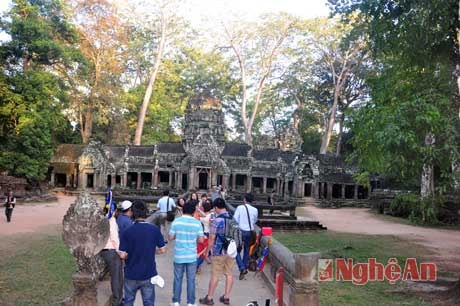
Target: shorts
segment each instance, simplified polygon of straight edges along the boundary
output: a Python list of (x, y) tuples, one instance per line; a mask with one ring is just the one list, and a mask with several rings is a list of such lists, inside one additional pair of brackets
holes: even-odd
[(211, 276), (214, 277), (214, 276), (219, 277), (222, 275), (231, 275), (233, 274), (233, 270), (235, 263), (235, 258), (232, 258), (228, 256), (213, 256), (212, 259)]

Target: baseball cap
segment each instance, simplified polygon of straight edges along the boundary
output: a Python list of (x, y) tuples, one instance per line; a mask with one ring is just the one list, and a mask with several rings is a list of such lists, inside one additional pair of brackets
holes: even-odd
[(126, 200), (122, 202), (121, 207), (123, 211), (128, 210), (130, 207), (131, 209), (132, 203), (132, 202), (128, 200)]

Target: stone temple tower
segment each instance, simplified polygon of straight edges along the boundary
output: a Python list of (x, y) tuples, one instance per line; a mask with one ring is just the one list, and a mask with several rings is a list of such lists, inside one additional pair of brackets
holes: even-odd
[(209, 189), (211, 185), (218, 185), (218, 174), (228, 173), (228, 169), (221, 157), (223, 151), (225, 146), (225, 127), (224, 116), (221, 104), (217, 99), (200, 97), (190, 101), (187, 107), (185, 117), (185, 127), (183, 139), (183, 146), (188, 156), (182, 162), (182, 168), (186, 169), (190, 169), (190, 189)]
[[(185, 127), (183, 139), (184, 148), (186, 152), (193, 155), (205, 148), (218, 155), (211, 159), (218, 158), (225, 145), (225, 127), (224, 116), (221, 103), (217, 99), (211, 98), (205, 98), (199, 97), (191, 100), (187, 107), (185, 117)], [(209, 154), (204, 154), (209, 157)]]

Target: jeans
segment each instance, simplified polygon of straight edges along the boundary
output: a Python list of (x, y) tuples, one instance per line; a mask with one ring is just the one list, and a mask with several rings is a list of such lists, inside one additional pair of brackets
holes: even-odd
[(245, 231), (241, 230), (243, 245), (243, 258), (241, 258), (241, 255), (239, 251), (237, 254), (236, 259), (240, 273), (248, 268), (249, 260), (249, 250), (250, 246), (249, 244), (251, 235), (251, 231)]
[(196, 263), (197, 269), (199, 268), (204, 261), (204, 258), (200, 257), (196, 259), (198, 260), (197, 261)]
[(11, 218), (13, 210), (13, 208), (5, 208), (5, 213), (7, 220), (7, 222), (11, 222)]
[(187, 304), (195, 304), (195, 279), (197, 266), (195, 261), (191, 263), (174, 263), (174, 277), (173, 290), (173, 294), (172, 303), (180, 303), (182, 287), (182, 282), (184, 271), (186, 272), (187, 288)]
[(122, 262), (117, 252), (113, 249), (106, 249), (101, 251), (101, 256), (104, 260), (107, 266), (111, 276), (111, 292), (112, 290), (111, 305), (114, 306), (118, 306), (122, 304), (123, 290), (123, 277)]
[(124, 286), (125, 295), (124, 302), (124, 306), (133, 306), (135, 300), (136, 294), (139, 289), (141, 290), (141, 294), (144, 306), (154, 306), (155, 298), (155, 289), (153, 284), (151, 284), (150, 279), (144, 280), (135, 280), (125, 279)]

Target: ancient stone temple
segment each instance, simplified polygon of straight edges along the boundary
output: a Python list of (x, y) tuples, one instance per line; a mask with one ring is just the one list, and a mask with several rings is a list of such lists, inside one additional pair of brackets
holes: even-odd
[(274, 191), (281, 197), (298, 199), (309, 198), (344, 201), (368, 198), (367, 188), (356, 185), (352, 178), (353, 170), (345, 165), (340, 159), (325, 155), (305, 155), (300, 152), (301, 139), (298, 132), (291, 127), (285, 132), (279, 149), (272, 146), (254, 148), (244, 143), (226, 142), (224, 116), (220, 102), (213, 98), (191, 100), (185, 113), (185, 128), (181, 143), (163, 143), (147, 146), (111, 146), (93, 142), (86, 146), (65, 144), (58, 147), (51, 162), (51, 185), (58, 187), (103, 190), (109, 186), (124, 189), (140, 189), (155, 190), (169, 188), (180, 191), (193, 190), (208, 190), (214, 185), (221, 185), (231, 192), (240, 192), (251, 191), (257, 194), (267, 194)]

